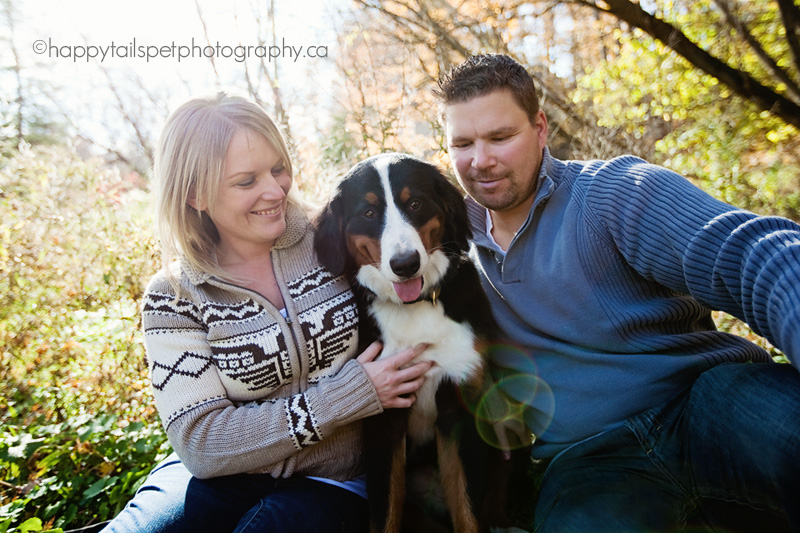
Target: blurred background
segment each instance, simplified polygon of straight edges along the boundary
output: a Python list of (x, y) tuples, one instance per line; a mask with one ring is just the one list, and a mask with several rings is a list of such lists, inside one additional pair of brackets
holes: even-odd
[[(449, 162), (431, 93), (438, 75), (474, 53), (502, 51), (526, 65), (539, 86), (543, 108), (550, 122), (550, 149), (559, 158), (602, 158), (631, 153), (678, 171), (720, 199), (757, 212), (800, 219), (800, 7), (798, 0), (499, 0), (479, 3), (450, 0), (295, 0), (291, 2), (186, 0), (125, 2), (0, 0), (0, 395), (0, 532), (59, 530), (107, 520), (119, 511), (157, 459), (169, 451), (152, 402), (137, 313), (143, 286), (158, 266), (149, 183), (154, 148), (168, 112), (190, 97), (228, 89), (259, 101), (281, 126), (292, 147), (299, 188), (309, 200), (322, 202), (340, 175), (361, 158), (388, 150), (409, 152), (448, 169)], [(733, 318), (717, 315), (719, 327), (766, 344)]]

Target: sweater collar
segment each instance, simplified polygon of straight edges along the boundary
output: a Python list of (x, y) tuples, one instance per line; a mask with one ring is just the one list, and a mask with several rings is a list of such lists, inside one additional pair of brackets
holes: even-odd
[[(296, 244), (303, 238), (307, 231), (310, 223), (306, 215), (300, 207), (290, 202), (288, 202), (286, 212), (286, 229), (282, 235), (278, 238), (272, 247), (272, 250), (280, 250), (288, 248)], [(209, 280), (212, 275), (194, 268), (182, 255), (179, 259), (180, 269), (187, 277), (191, 284), (197, 286)]]

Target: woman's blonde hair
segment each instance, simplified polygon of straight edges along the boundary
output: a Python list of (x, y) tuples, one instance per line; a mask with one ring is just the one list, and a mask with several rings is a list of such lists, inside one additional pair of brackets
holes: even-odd
[(292, 176), (292, 166), (286, 143), (277, 126), (260, 106), (244, 98), (220, 92), (214, 97), (192, 99), (175, 110), (165, 124), (156, 153), (154, 169), (157, 197), (157, 216), (163, 264), (166, 268), (180, 254), (194, 269), (233, 281), (217, 264), (215, 253), (220, 236), (208, 214), (193, 208), (189, 205), (190, 200), (210, 206), (215, 205), (220, 181), (223, 176), (225, 159), (230, 141), (237, 131), (247, 129), (262, 135), (279, 154), (288, 173)]

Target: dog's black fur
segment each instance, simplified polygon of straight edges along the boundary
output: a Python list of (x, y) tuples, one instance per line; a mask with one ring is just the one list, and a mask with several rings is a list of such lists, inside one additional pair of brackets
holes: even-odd
[[(429, 257), (439, 249), (449, 260), (446, 271), (435, 286), (424, 286), (419, 300), (409, 305), (395, 302), (403, 311), (441, 304), (447, 319), (470, 327), (474, 335), (475, 350), (482, 355), (486, 345), (496, 337), (496, 325), (474, 265), (468, 257), (468, 240), (471, 236), (463, 196), (434, 166), (405, 155), (387, 154), (361, 162), (352, 168), (339, 185), (335, 194), (316, 221), (315, 247), (322, 265), (336, 275), (344, 274), (349, 278), (359, 303), (360, 321), (360, 345), (362, 349), (375, 339), (385, 339), (388, 332), (381, 331), (375, 318), (377, 305), (387, 305), (385, 295), (379, 295), (359, 282), (359, 271), (366, 266), (376, 267), (385, 251), (380, 249), (381, 235), (388, 230), (382, 222), (393, 201), (404, 219), (419, 232)], [(457, 531), (483, 531), (503, 513), (503, 482), (503, 475), (497, 476), (500, 453), (485, 442), (476, 428), (475, 409), (486, 389), (488, 372), (483, 358), (477, 370), (459, 382), (444, 377), (435, 394), (436, 413), (433, 441), (419, 444), (410, 434), (409, 409), (390, 409), (364, 421), (366, 463), (372, 531), (399, 531), (403, 529), (403, 514), (409, 470), (438, 467), (450, 524)], [(379, 168), (388, 173), (392, 198), (387, 199), (381, 184)], [(405, 529), (411, 530), (411, 500), (420, 495), (407, 494)], [(401, 268), (397, 278), (404, 279), (410, 270)], [(421, 332), (407, 331), (409, 339), (417, 338)]]

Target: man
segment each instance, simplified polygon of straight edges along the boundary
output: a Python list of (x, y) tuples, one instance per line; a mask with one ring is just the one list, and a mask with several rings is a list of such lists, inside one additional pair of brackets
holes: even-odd
[(742, 338), (716, 331), (709, 310), (718, 309), (739, 317), (781, 349), (796, 366), (800, 361), (800, 226), (779, 217), (760, 217), (714, 200), (679, 175), (630, 156), (604, 161), (559, 161), (546, 148), (547, 119), (539, 107), (533, 81), (522, 66), (502, 54), (471, 57), (442, 78), (438, 90), (452, 165), (465, 192), (474, 236), (472, 252), (509, 347), (496, 353), (495, 362), (517, 371), (507, 390), (519, 399), (521, 383), (529, 383), (525, 421), (536, 437), (532, 456), (548, 461), (536, 511), (537, 531), (661, 531), (700, 526), (800, 530), (800, 375), (795, 366), (773, 363), (768, 353)]

